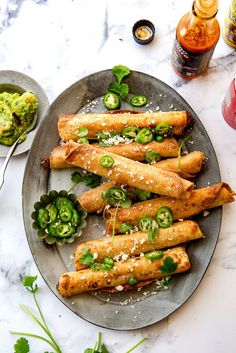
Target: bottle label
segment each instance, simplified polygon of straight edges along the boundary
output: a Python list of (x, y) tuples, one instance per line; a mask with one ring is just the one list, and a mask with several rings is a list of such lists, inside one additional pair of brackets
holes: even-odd
[(214, 51), (215, 46), (208, 50), (204, 52), (200, 53), (191, 52), (185, 49), (180, 43), (176, 37), (172, 53), (172, 63), (177, 72), (184, 76), (189, 77), (187, 78), (192, 78), (196, 77), (202, 73), (207, 70), (209, 63)]

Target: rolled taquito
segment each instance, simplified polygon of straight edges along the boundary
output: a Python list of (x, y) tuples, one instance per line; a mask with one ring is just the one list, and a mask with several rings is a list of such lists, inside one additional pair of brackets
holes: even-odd
[[(179, 148), (178, 143), (175, 138), (166, 138), (161, 142), (153, 141), (147, 144), (140, 144), (136, 142), (128, 143), (129, 144), (124, 143), (117, 145), (106, 147), (101, 147), (105, 150), (122, 156), (134, 160), (139, 161), (143, 161), (146, 153), (150, 152), (154, 152), (158, 153), (162, 157), (177, 157)], [(56, 146), (53, 150), (49, 158), (49, 167), (52, 169), (56, 169), (69, 168), (73, 167), (73, 165), (65, 161), (65, 151), (62, 146)], [(92, 144), (96, 147), (100, 146), (97, 144)]]
[(59, 134), (62, 140), (67, 141), (72, 140), (76, 141), (78, 138), (77, 134), (80, 128), (88, 128), (88, 133), (86, 137), (91, 138), (96, 138), (98, 132), (121, 132), (125, 127), (132, 126), (140, 127), (141, 128), (148, 127), (155, 128), (159, 123), (166, 122), (172, 127), (173, 134), (180, 135), (182, 134), (188, 122), (188, 117), (186, 111), (170, 111), (168, 112), (142, 113), (138, 114), (126, 113), (113, 115), (104, 113), (99, 114), (95, 113), (91, 114), (77, 114), (73, 115), (63, 114), (59, 115), (58, 126)]
[(160, 168), (178, 173), (183, 177), (188, 179), (193, 177), (198, 173), (200, 172), (205, 156), (201, 151), (195, 151), (187, 154), (179, 157), (180, 158), (172, 158), (164, 159), (154, 164), (152, 164), (152, 166)]
[(187, 254), (183, 247), (177, 247), (164, 251), (164, 256), (160, 259), (152, 261), (148, 260), (145, 256), (137, 257), (120, 262), (115, 262), (114, 267), (110, 270), (105, 272), (101, 270), (94, 271), (90, 268), (74, 272), (65, 273), (61, 275), (57, 288), (62, 297), (69, 297), (77, 294), (109, 287), (115, 287), (125, 285), (128, 281), (130, 277), (136, 277), (138, 281), (145, 281), (151, 279), (160, 278), (167, 275), (161, 268), (164, 264), (164, 260), (168, 257), (173, 259), (177, 266), (176, 270), (172, 274), (184, 272), (190, 269), (190, 262)]
[(114, 181), (109, 181), (95, 188), (89, 190), (77, 197), (77, 199), (83, 208), (89, 213), (101, 213), (103, 210), (105, 206), (106, 202), (102, 195), (104, 193), (109, 189), (113, 187), (119, 186), (121, 184), (118, 184)]
[(80, 260), (83, 254), (83, 250), (86, 246), (96, 259), (96, 262), (103, 262), (104, 258), (111, 257), (116, 261), (126, 259), (131, 256), (137, 255), (155, 250), (172, 247), (183, 243), (202, 238), (204, 237), (197, 223), (193, 221), (187, 220), (186, 221), (174, 223), (173, 225), (165, 229), (164, 228), (160, 229), (154, 241), (149, 241), (147, 233), (140, 232), (130, 233), (132, 234), (119, 235), (114, 238), (109, 237), (101, 238), (81, 243), (76, 250), (74, 260), (76, 270), (80, 270), (88, 266), (82, 264)]
[[(183, 179), (176, 174), (171, 172), (135, 161), (126, 158), (93, 146), (88, 144), (76, 144), (72, 141), (70, 141), (65, 145), (66, 151), (66, 161), (84, 169), (117, 182), (152, 192), (161, 195), (173, 196), (177, 198), (183, 196), (185, 192), (193, 188), (193, 183), (184, 179)], [(107, 168), (102, 165), (101, 160), (105, 157), (113, 161), (111, 166)]]
[(118, 209), (116, 213), (114, 209), (109, 209), (106, 216), (111, 218), (106, 221), (106, 229), (108, 234), (110, 234), (114, 231), (119, 234), (120, 225), (124, 222), (136, 225), (141, 217), (146, 216), (155, 217), (158, 209), (163, 206), (169, 207), (172, 210), (174, 219), (185, 219), (197, 214), (205, 210), (217, 207), (234, 201), (235, 194), (227, 183), (222, 182), (215, 185), (190, 191), (189, 193), (189, 197), (185, 199), (176, 199), (172, 197), (162, 197), (141, 202), (134, 204), (128, 209)]
[[(178, 173), (185, 178), (193, 178), (201, 169), (204, 158), (204, 154), (198, 151), (196, 152), (192, 152), (187, 155), (176, 158), (167, 159), (156, 163), (152, 165), (152, 166)], [(89, 213), (97, 212), (98, 213), (102, 212), (105, 205), (105, 201), (102, 196), (102, 193), (106, 191), (110, 188), (115, 186), (119, 187), (119, 184), (116, 184), (116, 182), (107, 182), (102, 185), (90, 190), (83, 193), (82, 195), (78, 196), (78, 200), (83, 208)]]

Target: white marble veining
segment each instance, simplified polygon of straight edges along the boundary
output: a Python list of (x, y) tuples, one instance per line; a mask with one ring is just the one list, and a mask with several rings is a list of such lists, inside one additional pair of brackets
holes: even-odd
[[(236, 55), (234, 50), (226, 45), (221, 38), (217, 46), (207, 74), (192, 81), (186, 81), (180, 78), (174, 73), (170, 63), (170, 56), (177, 23), (183, 14), (191, 8), (192, 0), (179, 1), (175, 0), (158, 1), (138, 0), (121, 1), (102, 0), (0, 0), (0, 69), (11, 69), (21, 71), (36, 79), (44, 88), (51, 103), (58, 94), (75, 81), (88, 74), (104, 69), (110, 68), (119, 63), (154, 76), (166, 82), (180, 93), (198, 114), (209, 134), (218, 157), (222, 178), (236, 190), (236, 133), (224, 121), (221, 115), (220, 105), (227, 88), (236, 70)], [(114, 353), (125, 352), (143, 336), (150, 338), (137, 352), (160, 353), (226, 353), (235, 353), (236, 301), (236, 230), (235, 205), (224, 206), (223, 219), (220, 237), (213, 259), (205, 276), (198, 289), (186, 304), (167, 319), (149, 328), (130, 332), (119, 332), (101, 329), (80, 319), (65, 307), (51, 292), (40, 276), (32, 258), (25, 236), (22, 217), (21, 200), (21, 188), (27, 153), (11, 159), (6, 175), (6, 180), (0, 192), (0, 340), (1, 352), (12, 352), (16, 338), (8, 333), (9, 329), (14, 329), (40, 333), (38, 329), (19, 308), (19, 302), (33, 307), (32, 297), (19, 284), (19, 274), (38, 274), (40, 288), (39, 299), (46, 317), (64, 353), (72, 353), (81, 352), (95, 341), (99, 330), (103, 331), (106, 344)], [(133, 23), (140, 18), (148, 18), (156, 25), (156, 35), (154, 41), (146, 46), (141, 46), (133, 41), (131, 30)], [(221, 0), (218, 17), (221, 27), (229, 5), (229, 0)], [(45, 352), (48, 348), (45, 344), (31, 339), (32, 352)]]

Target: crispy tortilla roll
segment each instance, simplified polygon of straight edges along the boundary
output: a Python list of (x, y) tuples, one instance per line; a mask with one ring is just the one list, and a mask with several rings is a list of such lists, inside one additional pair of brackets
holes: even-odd
[(79, 138), (76, 134), (81, 127), (89, 129), (86, 137), (91, 138), (96, 138), (98, 131), (109, 132), (121, 132), (125, 127), (134, 126), (142, 128), (147, 127), (155, 127), (162, 122), (167, 122), (172, 128), (173, 133), (177, 135), (181, 135), (188, 122), (188, 117), (186, 111), (170, 111), (168, 112), (142, 113), (138, 114), (126, 113), (113, 115), (104, 113), (98, 114), (95, 113), (91, 114), (81, 114), (71, 115), (63, 114), (59, 115), (58, 126), (59, 134), (62, 140), (66, 141), (73, 140), (75, 141)]
[[(192, 189), (193, 183), (184, 179), (180, 178), (177, 174), (137, 162), (115, 154), (102, 150), (104, 149), (93, 147), (92, 145), (82, 144), (75, 144), (71, 141), (66, 144), (66, 161), (71, 163), (88, 171), (113, 180), (117, 182), (145, 190), (147, 190), (157, 194), (176, 197), (180, 197), (188, 190)], [(109, 158), (113, 164), (109, 167), (104, 167), (101, 162), (104, 157)]]
[(116, 182), (112, 181), (109, 181), (93, 189), (91, 189), (85, 192), (81, 195), (77, 197), (77, 199), (80, 203), (83, 208), (89, 213), (95, 213), (93, 212), (101, 213), (103, 210), (105, 205), (105, 201), (102, 196), (102, 193), (107, 191), (109, 189), (116, 186)]
[[(161, 169), (165, 169), (174, 172), (179, 172), (179, 168), (180, 166), (181, 176), (185, 178), (192, 178), (197, 173), (201, 170), (202, 165), (204, 158), (204, 154), (201, 152), (192, 152), (187, 155), (179, 158), (174, 158), (161, 161), (151, 165), (154, 167), (160, 167)], [(105, 205), (105, 201), (102, 197), (102, 192), (106, 191), (110, 188), (115, 186), (115, 182), (107, 182), (102, 185), (83, 193), (83, 194), (78, 197), (78, 200), (83, 208), (89, 213), (93, 213), (95, 212), (100, 213)], [(119, 184), (116, 185), (119, 187)]]
[(189, 220), (175, 223), (167, 229), (161, 228), (154, 242), (148, 240), (148, 233), (138, 232), (125, 235), (120, 235), (115, 238), (107, 237), (85, 242), (79, 245), (76, 250), (74, 259), (75, 263), (75, 269), (80, 270), (87, 267), (80, 262), (80, 259), (83, 254), (83, 250), (86, 246), (92, 254), (96, 254), (96, 262), (103, 262), (105, 257), (111, 257), (115, 260), (126, 259), (132, 255), (137, 255), (151, 251), (171, 247), (193, 240), (199, 239), (204, 237), (197, 223)]
[(178, 154), (179, 147), (178, 143), (175, 138), (166, 138), (161, 142), (153, 141), (149, 143), (145, 144), (141, 144), (136, 142), (128, 143), (129, 144), (124, 143), (107, 147), (101, 147), (105, 150), (119, 155), (136, 161), (143, 161), (146, 153), (150, 152), (154, 152), (159, 153), (161, 157), (176, 157)]
[(108, 209), (108, 214), (111, 218), (106, 223), (107, 234), (111, 233), (113, 226), (118, 234), (120, 225), (120, 224), (124, 222), (130, 223), (136, 225), (140, 218), (144, 216), (148, 216), (155, 217), (158, 209), (163, 206), (169, 207), (172, 211), (175, 220), (188, 218), (205, 210), (220, 206), (234, 201), (235, 194), (227, 183), (222, 182), (211, 186), (190, 191), (188, 199), (181, 199), (177, 200), (171, 197), (163, 197), (141, 202), (134, 204), (128, 209), (118, 209), (116, 216), (115, 226), (114, 221), (115, 209)]
[(195, 174), (199, 173), (202, 167), (203, 162), (205, 158), (205, 154), (199, 151), (194, 151), (196, 152), (191, 152), (186, 155), (182, 156), (178, 158), (170, 158), (163, 160), (152, 165), (152, 166), (164, 169), (170, 171), (179, 173), (182, 177), (186, 178), (190, 178), (195, 176)]
[[(150, 152), (154, 152), (159, 153), (161, 157), (176, 157), (178, 154), (179, 147), (177, 142), (175, 138), (166, 138), (161, 142), (153, 141), (147, 144), (141, 144), (134, 142), (128, 144), (124, 143), (117, 145), (106, 147), (101, 147), (105, 150), (122, 156), (134, 160), (139, 161), (143, 161), (146, 153)], [(61, 146), (56, 146), (53, 150), (49, 158), (49, 167), (52, 169), (56, 169), (69, 168), (73, 167), (73, 165), (65, 161), (66, 156), (65, 155), (65, 149)], [(99, 147), (98, 143), (93, 146)]]
[[(139, 288), (141, 288), (150, 284), (156, 281), (156, 279), (150, 279), (152, 280), (142, 281), (138, 282), (136, 285), (132, 286), (127, 284), (123, 285), (123, 292), (125, 292)], [(114, 294), (112, 293), (117, 293), (119, 292), (116, 287), (113, 287), (109, 288), (108, 287), (100, 289), (100, 292), (105, 293)]]
[(109, 287), (115, 287), (125, 285), (128, 281), (130, 277), (136, 277), (138, 281), (145, 281), (150, 279), (159, 278), (167, 275), (159, 267), (164, 265), (164, 260), (168, 257), (172, 258), (175, 263), (177, 263), (177, 267), (173, 274), (184, 272), (190, 269), (190, 264), (188, 256), (183, 247), (180, 247), (165, 250), (164, 255), (161, 259), (152, 261), (148, 260), (145, 256), (141, 257), (138, 257), (121, 262), (116, 262), (114, 267), (110, 270), (106, 272), (100, 270), (94, 271), (91, 269), (86, 269), (79, 271), (65, 273), (61, 275), (57, 288), (60, 294), (64, 297), (69, 297), (77, 294)]

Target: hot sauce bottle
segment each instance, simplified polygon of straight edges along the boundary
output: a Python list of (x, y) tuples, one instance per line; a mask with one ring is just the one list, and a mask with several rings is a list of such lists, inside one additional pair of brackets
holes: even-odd
[(195, 0), (193, 3), (192, 11), (184, 15), (178, 24), (176, 31), (176, 37), (172, 52), (172, 63), (176, 73), (185, 78), (193, 79), (206, 71), (207, 69), (220, 35), (220, 27), (216, 17), (218, 9), (218, 0)]

